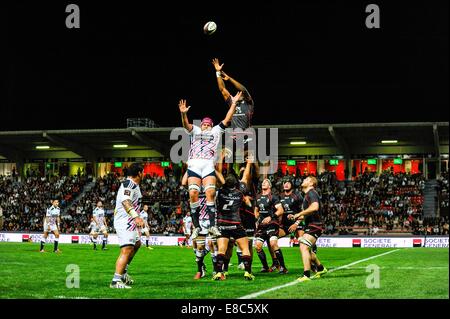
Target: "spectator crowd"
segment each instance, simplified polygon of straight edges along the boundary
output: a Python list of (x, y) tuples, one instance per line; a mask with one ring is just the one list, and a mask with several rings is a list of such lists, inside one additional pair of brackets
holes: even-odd
[[(338, 181), (334, 172), (325, 172), (317, 176), (319, 183), (317, 189), (322, 200), (323, 208), (324, 233), (328, 235), (351, 234), (376, 235), (382, 233), (404, 233), (433, 235), (438, 234), (449, 234), (448, 213), (444, 218), (423, 218), (423, 208), (425, 180), (421, 174), (394, 173), (388, 170), (379, 175), (367, 171), (357, 177), (352, 181)], [(4, 221), (3, 229), (10, 231), (42, 231), (43, 218), (52, 198), (60, 198), (61, 216), (61, 233), (87, 233), (92, 213), (97, 201), (101, 200), (109, 220), (110, 231), (113, 231), (112, 222), (117, 192), (124, 178), (112, 173), (92, 180), (82, 175), (70, 177), (28, 177), (24, 182), (8, 177), (0, 176), (0, 205), (3, 209)], [(143, 198), (142, 204), (149, 205), (149, 224), (151, 233), (170, 235), (182, 233), (182, 218), (189, 209), (189, 196), (186, 188), (180, 186), (179, 177), (168, 170), (164, 176), (146, 175), (141, 183)], [(438, 181), (441, 210), (448, 207), (448, 173), (444, 173)], [(279, 171), (269, 177), (273, 186), (273, 193), (282, 192), (283, 179), (290, 174)], [(299, 189), (302, 182), (306, 175), (290, 175), (295, 188)]]

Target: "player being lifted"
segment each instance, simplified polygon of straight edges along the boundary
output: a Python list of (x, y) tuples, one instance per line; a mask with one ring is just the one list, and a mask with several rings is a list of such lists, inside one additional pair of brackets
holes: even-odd
[(199, 218), (200, 203), (198, 199), (201, 184), (203, 185), (206, 196), (207, 212), (210, 222), (209, 232), (214, 236), (220, 235), (220, 233), (215, 225), (215, 197), (216, 191), (215, 160), (217, 151), (222, 134), (225, 130), (232, 118), (235, 110), (237, 101), (241, 98), (242, 92), (238, 92), (235, 97), (231, 97), (231, 106), (224, 120), (219, 125), (213, 126), (213, 121), (209, 118), (204, 118), (201, 123), (201, 127), (190, 124), (187, 116), (190, 106), (188, 107), (185, 100), (180, 100), (179, 105), (179, 109), (181, 114), (183, 127), (188, 131), (191, 136), (191, 142), (188, 160), (188, 185), (190, 200), (190, 205), (194, 228), (191, 238), (196, 239), (200, 231)]
[(146, 248), (150, 250), (154, 250), (153, 249), (150, 245), (149, 247), (150, 234), (149, 230), (150, 228), (148, 222), (148, 210), (149, 208), (147, 204), (145, 204), (144, 206), (143, 204), (143, 209), (140, 213), (140, 216), (144, 223), (144, 224), (143, 228), (140, 229), (140, 233), (146, 236)]
[[(303, 236), (299, 239), (300, 243), (300, 250), (304, 267), (303, 277), (296, 279), (301, 282), (310, 280), (319, 277), (327, 272), (327, 270), (321, 263), (316, 254), (311, 252), (311, 250), (322, 233), (323, 227), (321, 216), (321, 205), (319, 196), (315, 189), (317, 185), (317, 179), (314, 177), (307, 177), (303, 182), (301, 186), (305, 195), (302, 205), (302, 211), (289, 217), (292, 220), (296, 220), (297, 224), (303, 218), (305, 222), (305, 227)], [(316, 274), (311, 278), (311, 263), (315, 264), (317, 268)]]
[(278, 196), (271, 193), (271, 183), (269, 179), (264, 179), (262, 183), (262, 191), (257, 197), (255, 211), (255, 216), (257, 220), (257, 228), (255, 236), (256, 240), (256, 250), (261, 262), (263, 266), (261, 272), (270, 272), (273, 267), (269, 268), (263, 246), (264, 242), (267, 241), (280, 265), (280, 274), (285, 273), (285, 268), (284, 259), (281, 250), (278, 246), (278, 235), (281, 216), (284, 212), (283, 208)]
[[(96, 224), (97, 228), (97, 231), (99, 231), (103, 233), (102, 247), (102, 250), (106, 250), (106, 247), (108, 235), (107, 226), (107, 222), (105, 214), (105, 210), (103, 209), (103, 205), (102, 201), (99, 200), (96, 207), (93, 211), (93, 219)], [(98, 235), (98, 232), (97, 235), (93, 237), (96, 239)], [(94, 249), (96, 249), (96, 246), (94, 246)]]
[(54, 242), (54, 247), (53, 252), (57, 253), (61, 251), (58, 249), (59, 237), (60, 213), (59, 202), (58, 198), (51, 201), (52, 205), (46, 210), (46, 216), (44, 217), (43, 228), (43, 238), (40, 244), (40, 252), (45, 252), (44, 247), (46, 241), (48, 236), (49, 232), (53, 233), (55, 237)]
[(114, 216), (114, 226), (118, 237), (120, 248), (120, 253), (116, 263), (115, 273), (110, 286), (112, 288), (131, 288), (131, 284), (134, 282), (128, 274), (128, 268), (141, 244), (140, 238), (138, 232), (137, 227), (144, 227), (144, 222), (139, 216), (141, 202), (142, 196), (139, 185), (143, 176), (143, 167), (137, 163), (132, 163), (127, 170), (127, 178), (122, 182), (117, 194), (115, 211)]

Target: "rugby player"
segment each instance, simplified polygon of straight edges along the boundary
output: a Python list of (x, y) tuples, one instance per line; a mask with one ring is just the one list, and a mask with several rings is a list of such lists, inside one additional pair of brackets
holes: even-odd
[[(266, 178), (262, 183), (262, 192), (257, 195), (255, 210), (255, 217), (257, 220), (257, 227), (255, 235), (256, 242), (255, 245), (256, 250), (263, 267), (260, 272), (269, 272), (274, 269), (268, 267), (266, 255), (263, 249), (263, 243), (267, 240), (269, 248), (271, 248), (279, 262), (281, 267), (285, 268), (283, 255), (277, 243), (278, 239), (278, 234), (281, 216), (284, 212), (283, 208), (278, 196), (272, 194), (271, 189), (272, 186), (270, 180)], [(275, 259), (273, 264), (275, 265)]]
[(137, 163), (132, 163), (127, 170), (127, 178), (122, 182), (117, 194), (115, 211), (114, 216), (114, 226), (118, 237), (120, 248), (120, 253), (116, 263), (115, 273), (110, 286), (112, 288), (129, 289), (134, 282), (128, 272), (128, 268), (141, 244), (140, 238), (136, 227), (143, 227), (144, 223), (142, 219), (139, 215), (142, 196), (139, 185), (143, 177), (143, 167)]
[(107, 225), (107, 221), (105, 216), (105, 212), (103, 208), (103, 202), (99, 200), (96, 207), (93, 211), (93, 219), (97, 226), (97, 230), (98, 230), (103, 233), (102, 248), (102, 250), (106, 250), (106, 245), (108, 236)]
[[(301, 186), (305, 195), (302, 205), (302, 211), (289, 217), (290, 219), (295, 220), (297, 224), (303, 218), (305, 222), (305, 227), (303, 236), (299, 238), (300, 244), (300, 250), (304, 267), (303, 276), (296, 279), (301, 282), (308, 281), (312, 279), (317, 278), (329, 271), (321, 264), (315, 253), (311, 253), (311, 249), (321, 235), (323, 230), (323, 225), (321, 217), (321, 205), (320, 198), (315, 188), (317, 185), (317, 178), (310, 176), (304, 180)], [(317, 266), (317, 271), (315, 275), (311, 277), (311, 263), (313, 263)]]
[(235, 110), (237, 101), (241, 98), (243, 92), (238, 92), (235, 97), (231, 96), (231, 106), (222, 122), (215, 126), (210, 118), (204, 118), (201, 123), (201, 127), (190, 124), (188, 119), (187, 114), (191, 106), (187, 106), (186, 100), (180, 100), (178, 105), (181, 114), (183, 127), (188, 131), (191, 136), (191, 142), (188, 160), (188, 185), (190, 200), (191, 214), (193, 219), (194, 229), (191, 236), (194, 240), (198, 235), (200, 230), (199, 219), (200, 204), (198, 198), (200, 190), (200, 186), (203, 184), (206, 196), (206, 208), (210, 223), (209, 233), (216, 237), (221, 234), (215, 225), (216, 211), (215, 205), (216, 187), (215, 165), (214, 163), (221, 136), (225, 130), (232, 118)]
[(144, 227), (140, 229), (139, 230), (141, 234), (146, 236), (146, 248), (150, 250), (153, 250), (153, 248), (149, 246), (150, 234), (149, 230), (150, 228), (148, 222), (148, 210), (149, 208), (147, 204), (145, 204), (144, 206), (143, 204), (143, 209), (140, 213), (140, 217), (141, 217), (144, 223)]
[(40, 244), (40, 252), (45, 252), (44, 247), (46, 241), (48, 236), (49, 232), (53, 233), (55, 237), (54, 242), (54, 247), (53, 252), (58, 253), (61, 251), (58, 249), (59, 237), (60, 214), (59, 201), (58, 199), (53, 199), (51, 203), (53, 204), (46, 210), (46, 214), (44, 218), (43, 227), (43, 238)]

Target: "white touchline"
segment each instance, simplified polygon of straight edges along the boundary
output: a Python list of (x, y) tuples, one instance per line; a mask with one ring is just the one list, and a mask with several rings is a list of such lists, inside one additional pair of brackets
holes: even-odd
[[(300, 282), (296, 280), (294, 281), (289, 283), (264, 290), (251, 294), (238, 298), (239, 299), (252, 299), (264, 294), (287, 287), (295, 285), (300, 283)], [(360, 263), (376, 258), (395, 252), (400, 250), (401, 249), (398, 249), (390, 251), (381, 254), (370, 257), (360, 260), (353, 262), (352, 263), (329, 270), (328, 273), (330, 273), (341, 269), (348, 268), (356, 264)]]

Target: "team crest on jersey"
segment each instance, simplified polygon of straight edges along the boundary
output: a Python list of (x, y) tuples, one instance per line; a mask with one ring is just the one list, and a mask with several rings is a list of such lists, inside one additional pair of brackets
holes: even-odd
[(127, 189), (124, 190), (124, 195), (129, 196), (131, 195), (131, 191)]

